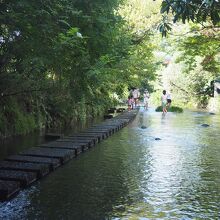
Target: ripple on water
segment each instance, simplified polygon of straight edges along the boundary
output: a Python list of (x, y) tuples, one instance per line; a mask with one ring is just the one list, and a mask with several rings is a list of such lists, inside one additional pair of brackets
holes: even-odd
[[(160, 114), (149, 111), (136, 118), (130, 125), (81, 156), (65, 165), (49, 176), (44, 179), (32, 189), (23, 191), (9, 203), (0, 203), (0, 219), (12, 219), (18, 216), (22, 219), (72, 219), (76, 220), (84, 219), (97, 220), (101, 219), (128, 220), (138, 219), (145, 220), (160, 219), (165, 220), (176, 219), (219, 219), (220, 195), (220, 156), (219, 139), (220, 121), (217, 115), (210, 116), (205, 113), (197, 113), (169, 114), (163, 119)], [(204, 130), (200, 125), (205, 123), (213, 125)], [(155, 137), (160, 137), (161, 141), (155, 141)], [(139, 129), (142, 124), (147, 129)]]

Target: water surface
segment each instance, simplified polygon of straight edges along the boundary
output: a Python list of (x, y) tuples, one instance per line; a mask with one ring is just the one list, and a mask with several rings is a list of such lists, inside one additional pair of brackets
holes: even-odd
[[(37, 182), (28, 189), (24, 190), (15, 198), (8, 202), (0, 203), (0, 219), (48, 219), (101, 220), (107, 219), (116, 220), (121, 219), (126, 220), (167, 219), (220, 219), (220, 148), (219, 141), (220, 119), (219, 115), (213, 115), (203, 112), (185, 112), (181, 114), (169, 113), (165, 117), (151, 109), (147, 111), (141, 109), (135, 120), (125, 128), (87, 152), (74, 159), (48, 176)], [(201, 127), (205, 122), (210, 127)], [(154, 140), (158, 137), (162, 140)]]

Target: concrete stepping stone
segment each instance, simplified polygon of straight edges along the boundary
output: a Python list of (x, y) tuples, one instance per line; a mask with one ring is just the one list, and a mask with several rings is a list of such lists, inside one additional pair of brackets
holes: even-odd
[(80, 133), (78, 134), (68, 136), (71, 137), (78, 137), (85, 138), (83, 137), (88, 138), (93, 138), (93, 137), (97, 139), (99, 143), (102, 139), (103, 139), (101, 134), (95, 134), (97, 135), (90, 134)]
[(0, 180), (18, 181), (19, 181), (22, 187), (25, 187), (29, 185), (35, 181), (37, 180), (37, 174), (33, 172), (16, 171), (12, 170), (0, 170)]
[(92, 126), (91, 129), (93, 128), (98, 129), (108, 129), (113, 131), (114, 133), (118, 131), (119, 130), (118, 126), (110, 125), (101, 125), (97, 126)]
[[(94, 147), (94, 142), (91, 140), (86, 140), (88, 141), (84, 140), (76, 140), (69, 138), (65, 138), (57, 140), (57, 142), (65, 143), (69, 143), (67, 142), (74, 144), (80, 144), (88, 148), (92, 147), (93, 145)], [(84, 149), (86, 149), (85, 147)]]
[(49, 165), (47, 164), (27, 163), (23, 162), (7, 161), (1, 161), (0, 164), (0, 169), (9, 170), (17, 170), (31, 172), (35, 172), (37, 173), (37, 177), (40, 178), (48, 174), (49, 172)]
[(98, 138), (94, 137), (80, 137), (68, 136), (63, 139), (68, 139), (75, 140), (77, 143), (78, 139), (80, 141), (86, 141), (90, 142), (91, 141), (94, 145), (98, 143)]
[(5, 160), (9, 161), (13, 161), (20, 162), (29, 163), (29, 162), (31, 163), (42, 164), (40, 163), (44, 164), (49, 165), (50, 171), (52, 171), (59, 167), (61, 164), (59, 159), (54, 158), (38, 157), (31, 156), (19, 155), (12, 155), (5, 159)]
[(79, 134), (82, 135), (80, 134), (85, 135), (93, 135), (101, 137), (102, 139), (106, 139), (108, 136), (109, 135), (105, 133), (107, 132), (99, 133), (101, 132), (89, 131), (84, 131)]
[(3, 201), (9, 199), (18, 193), (20, 189), (20, 182), (16, 181), (10, 181), (0, 180), (0, 201)]
[(113, 131), (109, 129), (94, 128), (90, 128), (86, 130), (86, 132), (90, 132), (93, 131), (91, 132), (101, 133), (105, 133), (109, 136), (111, 136), (113, 133)]
[(61, 159), (60, 160), (63, 165), (65, 163), (74, 157), (75, 157), (75, 152), (74, 150), (64, 149), (60, 149), (42, 148), (36, 147), (24, 151), (19, 154), (21, 155), (34, 156), (45, 157)]
[(56, 142), (52, 142), (39, 145), (36, 147), (47, 148), (51, 148), (66, 149), (70, 149), (75, 151), (75, 155), (77, 156), (78, 155), (84, 151), (88, 149), (88, 146), (84, 144), (79, 143), (77, 144), (78, 143), (66, 142), (60, 142), (54, 141)]

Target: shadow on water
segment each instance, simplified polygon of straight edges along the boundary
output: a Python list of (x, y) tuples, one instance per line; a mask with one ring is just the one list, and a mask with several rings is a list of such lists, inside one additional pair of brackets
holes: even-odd
[[(9, 202), (0, 203), (0, 218), (7, 219), (50, 219), (67, 219), (82, 220), (86, 219), (95, 220), (110, 219), (115, 220), (124, 219), (161, 219), (166, 220), (175, 219), (219, 219), (220, 209), (220, 154), (219, 141), (220, 119), (219, 115), (212, 115), (187, 111), (181, 114), (169, 113), (162, 119), (161, 113), (156, 112), (152, 109), (145, 111), (141, 109), (135, 120), (125, 128), (82, 155), (60, 168), (49, 176), (34, 184), (30, 189), (24, 190), (14, 199)], [(211, 125), (208, 127), (201, 127), (205, 123)], [(147, 127), (142, 130), (142, 126)], [(158, 136), (159, 140), (155, 140)]]
[(53, 136), (52, 138), (45, 137), (45, 133), (56, 133), (60, 134), (69, 135), (76, 133), (89, 127), (93, 124), (99, 123), (99, 122), (103, 120), (101, 117), (92, 120), (88, 120), (84, 122), (76, 122), (74, 126), (70, 128), (71, 127), (52, 129), (33, 132), (27, 135), (23, 135), (5, 139), (1, 140), (0, 141), (0, 160), (1, 160), (12, 154), (16, 154), (26, 149), (36, 146), (36, 145), (54, 140)]

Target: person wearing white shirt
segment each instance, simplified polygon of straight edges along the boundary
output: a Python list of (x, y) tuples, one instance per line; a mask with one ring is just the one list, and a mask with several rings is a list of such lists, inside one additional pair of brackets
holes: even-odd
[(145, 90), (143, 95), (144, 97), (144, 108), (147, 109), (148, 107), (149, 98), (150, 96), (148, 91), (146, 90)]

